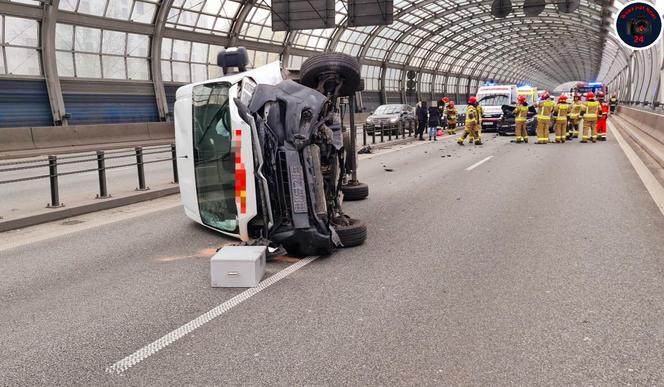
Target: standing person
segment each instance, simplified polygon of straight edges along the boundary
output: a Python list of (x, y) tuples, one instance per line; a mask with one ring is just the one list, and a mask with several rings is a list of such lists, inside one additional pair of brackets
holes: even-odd
[(447, 124), (447, 116), (446, 112), (448, 108), (450, 102), (449, 98), (445, 96), (446, 97), (442, 97), (438, 104), (440, 116), (441, 118), (441, 126), (446, 128)]
[(602, 141), (606, 141), (607, 127), (607, 120), (609, 112), (609, 105), (605, 101), (605, 94), (602, 90), (597, 93), (598, 101), (600, 104), (600, 110), (598, 115), (597, 124), (597, 134), (598, 140)]
[(471, 96), (468, 100), (468, 106), (466, 112), (465, 127), (465, 131), (462, 136), (459, 137), (457, 141), (459, 145), (463, 145), (466, 138), (470, 136), (469, 143), (474, 141), (475, 145), (480, 145), (482, 144), (480, 135), (477, 131), (478, 124), (479, 118), (478, 119), (477, 99), (475, 96)]
[(595, 101), (595, 96), (593, 92), (588, 92), (586, 95), (586, 100), (583, 111), (586, 113), (583, 116), (583, 134), (581, 142), (583, 143), (587, 143), (589, 139), (594, 143), (597, 137), (596, 129), (598, 114), (601, 108), (599, 102)]
[(614, 114), (618, 104), (617, 94), (613, 93), (609, 101), (610, 113), (613, 114)]
[(566, 131), (567, 125), (568, 115), (570, 111), (570, 106), (567, 102), (567, 96), (563, 94), (559, 97), (558, 102), (555, 106), (555, 113), (556, 118), (555, 127), (555, 143), (564, 143), (566, 139), (567, 135)]
[(483, 118), (483, 109), (478, 100), (475, 105), (477, 112), (477, 116), (478, 122), (476, 130), (476, 135), (475, 137), (476, 145), (478, 140), (480, 145), (481, 143), (482, 124)]
[(524, 95), (520, 95), (518, 98), (518, 103), (513, 112), (515, 119), (515, 129), (516, 143), (528, 142), (528, 135), (526, 127), (527, 117), (529, 108)]
[(456, 128), (458, 112), (454, 104), (454, 101), (449, 101), (446, 111), (447, 127), (447, 133), (451, 135), (456, 134)]
[(437, 142), (437, 132), (441, 117), (439, 108), (435, 106), (431, 106), (429, 109), (428, 128), (429, 126), (429, 141), (433, 140)]
[(545, 144), (549, 142), (549, 131), (551, 119), (551, 116), (555, 107), (555, 103), (550, 99), (550, 95), (546, 90), (542, 95), (541, 100), (538, 104), (539, 113), (537, 117), (537, 134), (538, 138), (537, 143), (540, 144)]
[(426, 126), (428, 122), (428, 110), (426, 101), (421, 101), (420, 106), (418, 106), (416, 110), (416, 114), (418, 122), (418, 126), (416, 134), (417, 137), (419, 134), (419, 140), (424, 140), (423, 135)]
[(568, 126), (567, 139), (578, 138), (580, 130), (579, 127), (581, 120), (581, 114), (584, 110), (584, 106), (581, 101), (581, 95), (575, 92), (573, 98), (573, 102), (570, 108), (569, 118), (568, 122)]

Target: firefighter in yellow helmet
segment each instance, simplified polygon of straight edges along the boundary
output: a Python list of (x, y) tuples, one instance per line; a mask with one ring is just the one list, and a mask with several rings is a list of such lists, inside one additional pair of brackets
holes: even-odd
[(567, 102), (567, 95), (561, 95), (558, 100), (558, 102), (555, 106), (554, 113), (555, 118), (556, 116), (555, 129), (555, 143), (564, 143), (566, 139), (567, 133), (566, 135), (567, 127), (568, 114), (570, 111), (570, 106)]
[(588, 92), (586, 95), (586, 102), (584, 103), (583, 128), (582, 143), (587, 143), (589, 139), (594, 143), (597, 138), (596, 125), (598, 117), (598, 114), (601, 114), (601, 106), (599, 102), (595, 100), (595, 96), (593, 92)]
[(554, 110), (555, 106), (555, 102), (550, 99), (550, 95), (546, 90), (541, 97), (541, 101), (537, 105), (539, 112), (537, 119), (537, 134), (538, 138), (537, 143), (540, 144), (545, 144), (549, 142), (549, 130), (551, 122), (551, 116)]
[(449, 101), (447, 105), (446, 113), (447, 129), (447, 133), (451, 135), (456, 133), (456, 128), (458, 112), (455, 106), (454, 101)]
[(526, 101), (526, 97), (522, 95), (518, 97), (518, 103), (513, 112), (515, 119), (515, 129), (516, 143), (528, 142), (528, 135), (526, 127), (527, 117), (529, 108)]
[(472, 95), (468, 100), (468, 106), (466, 111), (465, 128), (465, 132), (459, 137), (457, 141), (459, 145), (463, 145), (466, 138), (470, 136), (469, 143), (474, 141), (475, 145), (481, 145), (481, 139), (479, 131), (478, 133), (479, 122), (480, 124), (479, 116), (477, 98)]
[(585, 107), (581, 101), (581, 95), (577, 93), (574, 93), (572, 105), (570, 107), (568, 125), (567, 139), (578, 138), (580, 130), (579, 131), (579, 126), (581, 122), (581, 116), (585, 108)]

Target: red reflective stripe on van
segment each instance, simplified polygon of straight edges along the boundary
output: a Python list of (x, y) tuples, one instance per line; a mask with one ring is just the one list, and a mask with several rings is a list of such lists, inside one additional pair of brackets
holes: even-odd
[(242, 214), (246, 213), (246, 182), (247, 176), (245, 167), (242, 161), (241, 146), (241, 136), (242, 132), (240, 128), (235, 131), (234, 147), (235, 149), (235, 195), (236, 203), (240, 208), (240, 213)]

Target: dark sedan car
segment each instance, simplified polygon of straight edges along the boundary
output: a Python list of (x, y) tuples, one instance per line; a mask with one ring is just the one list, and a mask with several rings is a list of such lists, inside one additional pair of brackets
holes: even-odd
[[(503, 112), (498, 125), (498, 134), (502, 136), (507, 135), (515, 135), (515, 118), (513, 112), (516, 106), (508, 105), (502, 105), (502, 112)], [(526, 124), (526, 129), (529, 135), (535, 135), (537, 126), (537, 112), (534, 106), (531, 105), (528, 112)]]
[(375, 130), (378, 134), (383, 129), (386, 133), (391, 130), (393, 135), (401, 135), (406, 128), (415, 127), (415, 109), (409, 105), (401, 104), (389, 104), (387, 105), (381, 105), (368, 117), (364, 126), (364, 130), (371, 135)]

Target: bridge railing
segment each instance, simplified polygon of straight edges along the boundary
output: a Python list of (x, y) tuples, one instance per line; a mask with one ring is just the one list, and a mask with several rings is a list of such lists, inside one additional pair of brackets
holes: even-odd
[[(49, 179), (50, 193), (50, 201), (47, 205), (48, 208), (55, 208), (64, 206), (60, 200), (59, 177), (97, 171), (99, 191), (96, 197), (100, 199), (106, 199), (112, 197), (108, 194), (106, 171), (111, 169), (135, 166), (136, 168), (138, 185), (135, 191), (145, 191), (150, 189), (146, 186), (145, 171), (145, 164), (168, 162), (172, 162), (173, 183), (178, 183), (177, 162), (175, 144), (151, 147), (137, 147), (127, 150), (107, 151), (99, 150), (92, 154), (69, 155), (63, 156), (50, 155), (45, 158), (0, 163), (0, 179), (3, 173), (32, 170), (44, 170), (43, 174), (33, 176), (1, 180), (0, 185), (16, 183), (34, 180)], [(85, 168), (64, 172), (59, 172), (59, 167), (66, 165), (73, 165), (91, 162), (97, 162), (96, 168)], [(169, 153), (171, 157), (145, 161), (143, 156)], [(117, 159), (131, 159), (131, 162), (124, 162), (117, 165), (107, 166), (106, 161)]]

